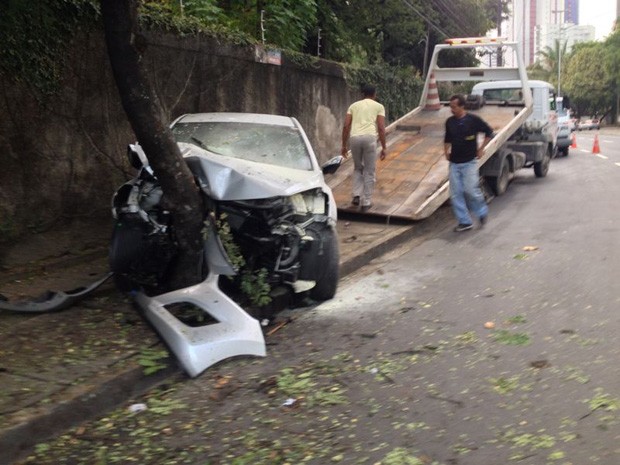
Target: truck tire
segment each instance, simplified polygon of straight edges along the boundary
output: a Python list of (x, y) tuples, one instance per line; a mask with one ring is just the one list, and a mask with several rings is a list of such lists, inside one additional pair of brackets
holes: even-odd
[(534, 170), (535, 176), (541, 178), (547, 175), (551, 158), (551, 151), (549, 148), (545, 153), (541, 162), (534, 163)]
[(504, 157), (501, 167), (499, 176), (489, 178), (489, 182), (492, 189), (496, 196), (500, 196), (506, 192), (510, 179), (510, 169), (508, 160)]

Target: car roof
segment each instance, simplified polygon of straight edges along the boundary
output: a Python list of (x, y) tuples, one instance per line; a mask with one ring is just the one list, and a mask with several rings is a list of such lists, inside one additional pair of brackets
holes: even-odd
[(270, 125), (290, 127), (296, 127), (294, 118), (284, 116), (267, 114), (247, 113), (219, 112), (203, 113), (185, 114), (178, 118), (172, 123), (173, 125), (179, 122), (188, 123), (215, 122), (229, 122), (250, 123)]
[[(510, 89), (514, 88), (517, 89), (522, 87), (522, 81), (518, 80), (505, 80), (503, 81), (487, 81), (478, 83), (474, 85), (473, 89)], [(547, 88), (553, 90), (553, 86), (549, 83), (544, 81), (534, 80), (528, 80), (529, 87), (533, 89), (536, 88)]]

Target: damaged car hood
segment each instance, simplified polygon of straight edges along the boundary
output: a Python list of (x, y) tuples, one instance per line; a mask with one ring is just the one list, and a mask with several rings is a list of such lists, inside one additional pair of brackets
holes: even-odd
[(297, 193), (319, 187), (326, 191), (324, 180), (321, 172), (313, 170), (301, 170), (254, 162), (215, 154), (194, 145), (185, 143), (179, 143), (182, 154), (191, 170), (198, 178), (205, 193), (215, 200), (229, 201), (251, 199), (258, 199), (282, 196), (290, 196)]

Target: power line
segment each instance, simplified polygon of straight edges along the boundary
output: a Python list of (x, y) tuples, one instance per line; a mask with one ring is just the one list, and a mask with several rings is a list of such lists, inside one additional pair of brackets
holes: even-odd
[(428, 17), (411, 4), (408, 0), (402, 0), (404, 4), (408, 6), (410, 8), (417, 14), (425, 20), (428, 24), (431, 27), (439, 33), (442, 37), (449, 38), (450, 36), (436, 24)]
[(432, 2), (436, 8), (440, 10), (447, 18), (451, 20), (453, 27), (455, 27), (456, 34), (454, 36), (466, 37), (472, 35), (467, 32), (467, 26), (459, 15), (455, 13), (454, 8), (445, 2), (445, 0), (432, 0)]

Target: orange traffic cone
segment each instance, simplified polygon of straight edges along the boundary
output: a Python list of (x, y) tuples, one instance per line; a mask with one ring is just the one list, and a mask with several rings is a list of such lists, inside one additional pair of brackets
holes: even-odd
[(595, 134), (594, 138), (594, 142), (592, 152), (594, 154), (598, 154), (600, 153), (600, 149), (598, 137), (598, 134)]
[(436, 111), (441, 108), (441, 104), (435, 79), (432, 72), (430, 75), (428, 91), (427, 92), (426, 104), (424, 110), (429, 110)]
[(570, 147), (574, 149), (578, 147), (577, 146), (576, 136), (574, 132), (572, 134), (571, 146)]

